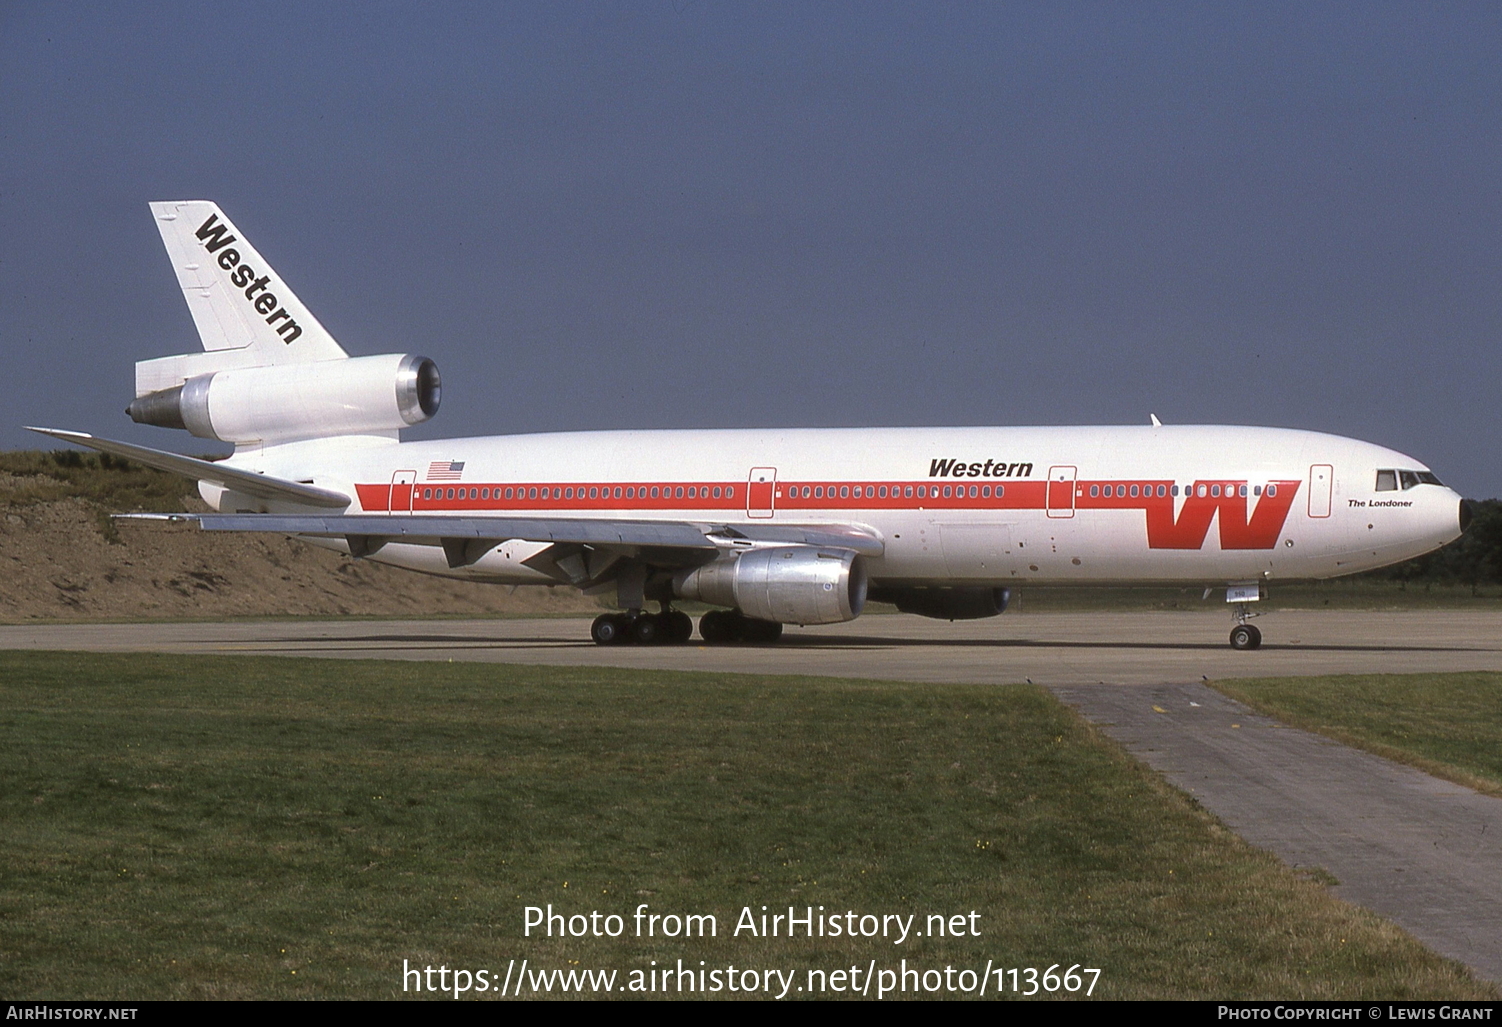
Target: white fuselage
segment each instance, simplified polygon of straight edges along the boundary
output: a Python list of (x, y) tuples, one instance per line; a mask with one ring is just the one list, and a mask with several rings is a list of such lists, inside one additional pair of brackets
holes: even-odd
[[(376, 437), (333, 438), (238, 451), (231, 464), (357, 496), (348, 512), (671, 520), (704, 524), (779, 523), (863, 526), (884, 542), (885, 552), (867, 563), (873, 584), (976, 584), (1224, 583), (1333, 577), (1392, 564), (1431, 550), (1460, 535), (1460, 498), (1411, 457), (1371, 444), (1312, 431), (1226, 426), (917, 428), (582, 432), (408, 442)], [(520, 564), (547, 544), (515, 541), (503, 544), (472, 565), (451, 569), (437, 548), (392, 543), (370, 558), (411, 569), (489, 582), (548, 583), (553, 579)], [(298, 507), (255, 500), (205, 484), (204, 497), (220, 511), (295, 512)], [(1381, 470), (1414, 472), (1380, 479)], [(1421, 471), (1431, 482), (1412, 483)]]

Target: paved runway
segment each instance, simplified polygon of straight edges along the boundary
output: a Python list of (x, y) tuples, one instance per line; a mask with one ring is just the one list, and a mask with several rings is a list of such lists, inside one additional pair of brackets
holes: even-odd
[(791, 630), (774, 646), (597, 647), (588, 641), (588, 620), (334, 621), (0, 626), (0, 648), (441, 660), (837, 676), (980, 684), (1030, 681), (1047, 686), (1247, 838), (1294, 865), (1321, 865), (1340, 879), (1339, 894), (1386, 915), (1441, 953), (1464, 961), (1487, 979), (1502, 978), (1502, 803), (1260, 717), (1199, 684), (1202, 678), (1502, 670), (1502, 612), (1432, 611), (1395, 613), (1284, 611), (1259, 620), (1267, 642), (1259, 652), (1233, 652), (1226, 643), (1230, 617), (1214, 612), (1027, 614), (954, 624), (906, 616), (873, 616), (845, 625)]
[(598, 647), (588, 640), (588, 620), (378, 621), (318, 621), (0, 626), (0, 648), (260, 654), (324, 657), (470, 661), (815, 675), (986, 684), (1032, 681), (1041, 684), (1161, 684), (1236, 677), (1502, 669), (1502, 612), (1436, 611), (1411, 612), (1285, 611), (1258, 619), (1267, 640), (1258, 652), (1235, 652), (1228, 647), (1229, 614), (1219, 609), (1203, 612), (1025, 614), (949, 624), (906, 615), (872, 616), (844, 625), (789, 629), (781, 643), (769, 646), (736, 646)]

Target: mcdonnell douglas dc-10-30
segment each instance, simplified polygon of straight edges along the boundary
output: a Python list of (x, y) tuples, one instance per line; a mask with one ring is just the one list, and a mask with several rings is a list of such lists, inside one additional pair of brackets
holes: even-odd
[(681, 643), (692, 637), (693, 623), (674, 601), (708, 604), (698, 628), (705, 642), (774, 641), (785, 626), (838, 623), (859, 617), (867, 601), (893, 603), (900, 611), (953, 620), (1000, 615), (1018, 585), (1187, 585), (1224, 588), (1232, 610), (1231, 646), (1255, 650), (1262, 635), (1249, 621), (1269, 581), (1344, 576), (1416, 557), (1461, 535), (1471, 517), (1465, 502), (1418, 460), (1373, 444), (1311, 431), (1222, 426), (1056, 427), (603, 431), (401, 442), (400, 430), (432, 418), (440, 403), (440, 376), (433, 361), (420, 355), (349, 356), (213, 202), (185, 201), (150, 205), (205, 350), (137, 362), (132, 419), (235, 445), (230, 458), (207, 461), (73, 432), (36, 428), (56, 438), (193, 478), (213, 513), (176, 515), (209, 530), (279, 532), (364, 559), (429, 573), (503, 584), (566, 584), (590, 594), (613, 594), (620, 611), (596, 618), (591, 635), (597, 643)]

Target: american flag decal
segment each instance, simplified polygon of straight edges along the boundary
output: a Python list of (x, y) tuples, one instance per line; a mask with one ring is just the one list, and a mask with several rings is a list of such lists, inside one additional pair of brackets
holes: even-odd
[(425, 480), (433, 481), (460, 480), (465, 465), (464, 461), (435, 461), (429, 464)]

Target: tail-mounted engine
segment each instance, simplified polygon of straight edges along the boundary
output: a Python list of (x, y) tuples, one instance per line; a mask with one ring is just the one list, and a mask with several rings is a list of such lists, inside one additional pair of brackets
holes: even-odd
[(674, 579), (674, 593), (680, 598), (740, 609), (746, 616), (760, 620), (799, 624), (837, 623), (852, 620), (862, 612), (866, 600), (867, 578), (864, 559), (852, 551), (805, 546), (752, 549), (678, 574)]
[(374, 356), (222, 370), (189, 378), (181, 385), (137, 397), (126, 410), (136, 422), (165, 427), (184, 428), (194, 435), (238, 444), (390, 432), (426, 421), (437, 412), (441, 396), (441, 379), (435, 363), (426, 357), (411, 355)]

